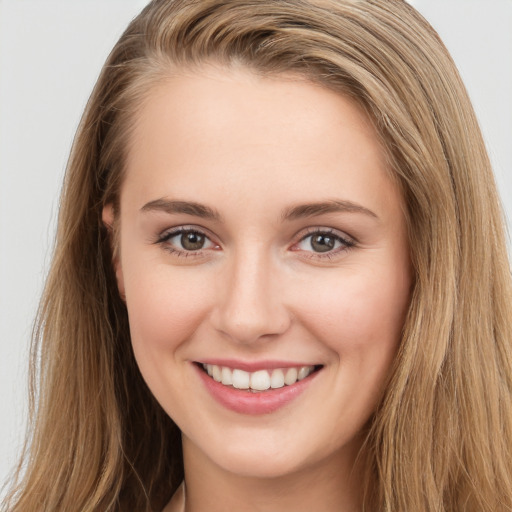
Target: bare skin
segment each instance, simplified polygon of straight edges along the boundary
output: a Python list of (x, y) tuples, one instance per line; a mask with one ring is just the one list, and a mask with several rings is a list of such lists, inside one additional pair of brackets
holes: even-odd
[[(126, 177), (121, 190), (120, 251), (115, 266), (120, 292), (126, 298), (135, 357), (150, 390), (183, 432), (187, 512), (239, 510), (245, 512), (309, 511), (350, 512), (361, 510), (361, 469), (356, 463), (364, 427), (382, 394), (399, 342), (410, 294), (411, 274), (402, 198), (389, 176), (384, 153), (371, 123), (357, 105), (344, 97), (293, 76), (259, 77), (246, 70), (205, 67), (199, 71), (182, 70), (151, 91), (138, 116), (129, 149)], [(302, 391), (267, 410), (253, 412), (223, 403), (223, 393), (248, 393), (214, 381), (206, 372), (211, 361), (219, 372), (223, 363), (231, 373), (240, 366), (263, 368), (271, 364), (315, 368), (303, 381), (292, 384)], [(104, 223), (113, 224), (111, 205), (104, 209)], [(176, 501), (164, 511), (179, 510)]]

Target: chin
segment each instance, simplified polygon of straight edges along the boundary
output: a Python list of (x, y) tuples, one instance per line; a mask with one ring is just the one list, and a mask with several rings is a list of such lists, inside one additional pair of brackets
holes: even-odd
[(298, 448), (303, 443), (285, 445), (282, 439), (276, 440), (277, 442), (267, 439), (268, 443), (261, 443), (262, 439), (252, 442), (246, 438), (238, 442), (217, 444), (214, 450), (204, 450), (207, 457), (217, 466), (230, 473), (249, 478), (266, 479), (280, 478), (300, 471), (315, 464), (318, 458), (318, 449), (311, 454)]
[(297, 472), (301, 466), (297, 461), (276, 459), (273, 455), (263, 456), (259, 453), (250, 458), (237, 456), (227, 457), (223, 460), (219, 461), (222, 468), (228, 472), (242, 477), (260, 479), (273, 479), (285, 477)]

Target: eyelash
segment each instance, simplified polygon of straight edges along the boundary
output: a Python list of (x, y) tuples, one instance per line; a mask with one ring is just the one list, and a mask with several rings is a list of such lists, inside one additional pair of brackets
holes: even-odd
[(327, 251), (323, 253), (312, 251), (303, 251), (307, 253), (306, 258), (323, 259), (331, 259), (342, 253), (346, 252), (353, 248), (356, 244), (354, 240), (348, 237), (343, 236), (338, 232), (330, 228), (308, 228), (298, 241), (293, 245), (295, 246), (299, 245), (307, 239), (316, 235), (322, 235), (334, 238), (335, 242), (339, 242), (341, 246), (335, 249)]
[(200, 257), (204, 250), (202, 249), (195, 251), (191, 251), (183, 249), (177, 249), (167, 242), (173, 238), (188, 233), (200, 235), (214, 245), (209, 236), (200, 229), (193, 227), (183, 227), (183, 226), (173, 230), (165, 232), (156, 240), (156, 244), (160, 244), (167, 251), (179, 257)]
[[(302, 251), (307, 254), (306, 258), (323, 259), (331, 259), (340, 253), (345, 252), (353, 248), (357, 244), (353, 239), (343, 236), (335, 230), (328, 228), (308, 228), (305, 234), (302, 235), (298, 241), (294, 243), (291, 250), (298, 251), (301, 249), (292, 249), (302, 243), (314, 235), (322, 235), (334, 238), (335, 242), (339, 242), (341, 246), (335, 249), (327, 251), (324, 253), (312, 251)], [(173, 238), (188, 233), (197, 234), (203, 237), (216, 247), (218, 247), (205, 232), (198, 228), (192, 227), (182, 227), (184, 226), (165, 232), (154, 242), (161, 245), (164, 249), (178, 257), (202, 257), (205, 249), (200, 249), (196, 251), (175, 248), (168, 242)]]

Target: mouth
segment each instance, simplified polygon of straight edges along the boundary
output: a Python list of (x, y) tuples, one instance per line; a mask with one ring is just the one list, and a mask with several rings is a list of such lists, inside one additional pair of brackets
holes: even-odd
[(261, 415), (273, 413), (280, 409), (290, 407), (316, 380), (324, 366), (320, 365), (291, 364), (287, 362), (271, 361), (252, 363), (230, 360), (208, 360), (193, 362), (197, 374), (212, 398), (222, 406), (238, 414), (253, 415)]
[(202, 363), (196, 363), (196, 366), (214, 381), (226, 387), (251, 393), (256, 393), (269, 392), (269, 390), (277, 390), (291, 386), (307, 378), (321, 369), (323, 365), (302, 365), (289, 367), (275, 368), (267, 368), (259, 369), (253, 372), (218, 364)]

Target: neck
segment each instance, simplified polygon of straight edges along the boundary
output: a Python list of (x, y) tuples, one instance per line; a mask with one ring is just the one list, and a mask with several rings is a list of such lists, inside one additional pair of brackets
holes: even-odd
[(268, 477), (246, 476), (231, 472), (217, 465), (202, 452), (189, 440), (183, 436), (183, 446), (186, 488), (186, 512), (223, 512), (227, 510), (237, 510), (237, 512), (280, 512), (284, 510), (304, 511), (319, 510), (323, 512), (359, 512), (362, 508), (361, 503), (362, 487), (361, 466), (355, 462), (361, 446), (360, 442), (344, 448), (327, 459), (314, 463), (300, 470), (283, 475)]

